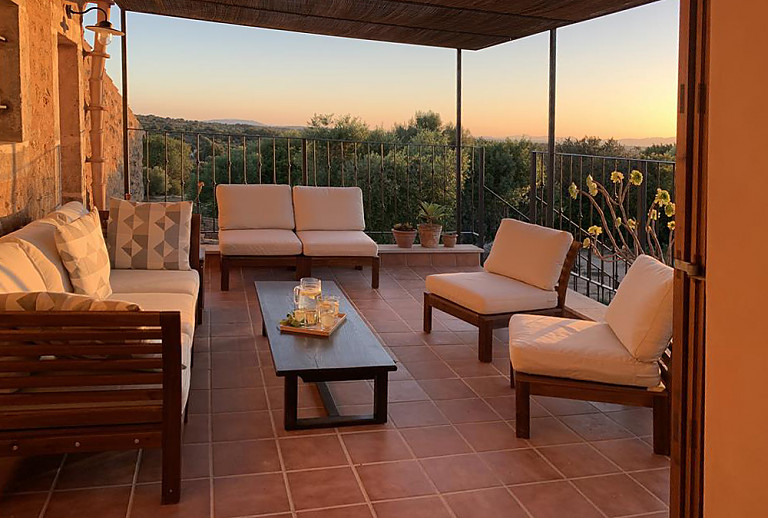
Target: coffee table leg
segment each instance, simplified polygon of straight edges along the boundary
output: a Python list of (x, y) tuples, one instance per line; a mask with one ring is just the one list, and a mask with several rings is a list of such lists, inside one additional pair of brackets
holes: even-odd
[(284, 426), (285, 430), (292, 430), (296, 429), (298, 408), (298, 376), (294, 374), (290, 374), (285, 376), (284, 385)]
[(381, 371), (375, 375), (374, 380), (374, 423), (386, 423), (387, 421), (388, 380), (388, 371)]

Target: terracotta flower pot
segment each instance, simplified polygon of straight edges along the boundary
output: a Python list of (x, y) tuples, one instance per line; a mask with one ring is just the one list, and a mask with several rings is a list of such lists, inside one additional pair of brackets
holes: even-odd
[(392, 229), (393, 236), (398, 247), (403, 248), (411, 248), (415, 240), (417, 234), (416, 230), (405, 231)]
[(456, 246), (458, 235), (455, 233), (447, 233), (442, 236), (443, 243), (446, 248), (452, 248)]
[(419, 224), (418, 229), (421, 246), (427, 248), (436, 248), (438, 247), (442, 230), (442, 225), (436, 224)]

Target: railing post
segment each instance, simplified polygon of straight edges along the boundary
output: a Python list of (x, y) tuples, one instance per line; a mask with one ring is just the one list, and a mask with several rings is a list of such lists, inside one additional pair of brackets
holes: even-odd
[(462, 187), (461, 183), (462, 177), (462, 50), (457, 48), (456, 59), (456, 112), (456, 148), (455, 153), (456, 157), (456, 169), (455, 174), (456, 180), (456, 204), (455, 211), (457, 239), (461, 244), (462, 234), (462, 203), (461, 199)]
[(529, 204), (529, 217), (531, 223), (537, 223), (537, 200), (538, 196), (537, 187), (537, 151), (531, 151), (530, 170), (530, 181)]
[(556, 157), (555, 150), (556, 85), (557, 33), (555, 29), (550, 30), (549, 55), (549, 116), (548, 139), (548, 148), (546, 174), (545, 195), (546, 204), (545, 211), (545, 225), (549, 227), (554, 227), (554, 198), (555, 164)]
[(308, 166), (307, 147), (307, 143), (306, 138), (302, 138), (301, 142), (302, 164), (302, 185), (308, 185)]
[(481, 248), (484, 247), (485, 241), (485, 162), (485, 147), (481, 147), (478, 182), (478, 244)]

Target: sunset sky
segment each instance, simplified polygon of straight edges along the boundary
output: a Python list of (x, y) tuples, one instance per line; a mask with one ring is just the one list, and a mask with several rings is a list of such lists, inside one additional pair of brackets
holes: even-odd
[[(391, 127), (392, 123), (407, 121), (418, 110), (435, 110), (446, 120), (455, 120), (455, 50), (336, 38), (128, 13), (129, 103), (135, 113), (194, 119), (250, 119), (273, 125), (304, 125), (314, 113), (354, 114), (374, 126)], [(558, 30), (558, 70), (557, 137), (590, 135), (621, 138), (668, 137), (675, 135), (678, 0), (663, 0), (653, 4)], [(479, 51), (463, 51), (464, 84), (464, 126), (477, 136), (541, 136), (547, 133), (547, 93), (548, 35), (542, 34)], [(120, 48), (117, 40), (111, 45), (107, 72), (120, 85)], [(117, 9), (112, 20), (119, 27)]]

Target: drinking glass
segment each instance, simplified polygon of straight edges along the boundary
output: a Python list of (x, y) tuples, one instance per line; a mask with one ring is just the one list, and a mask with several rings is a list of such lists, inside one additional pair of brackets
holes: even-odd
[(319, 322), (322, 328), (327, 330), (334, 326), (337, 318), (335, 307), (332, 301), (329, 301), (324, 298), (318, 302), (317, 311)]
[(339, 312), (339, 306), (340, 300), (339, 296), (333, 295), (326, 295), (321, 299), (329, 304), (332, 308), (334, 317), (337, 317)]

